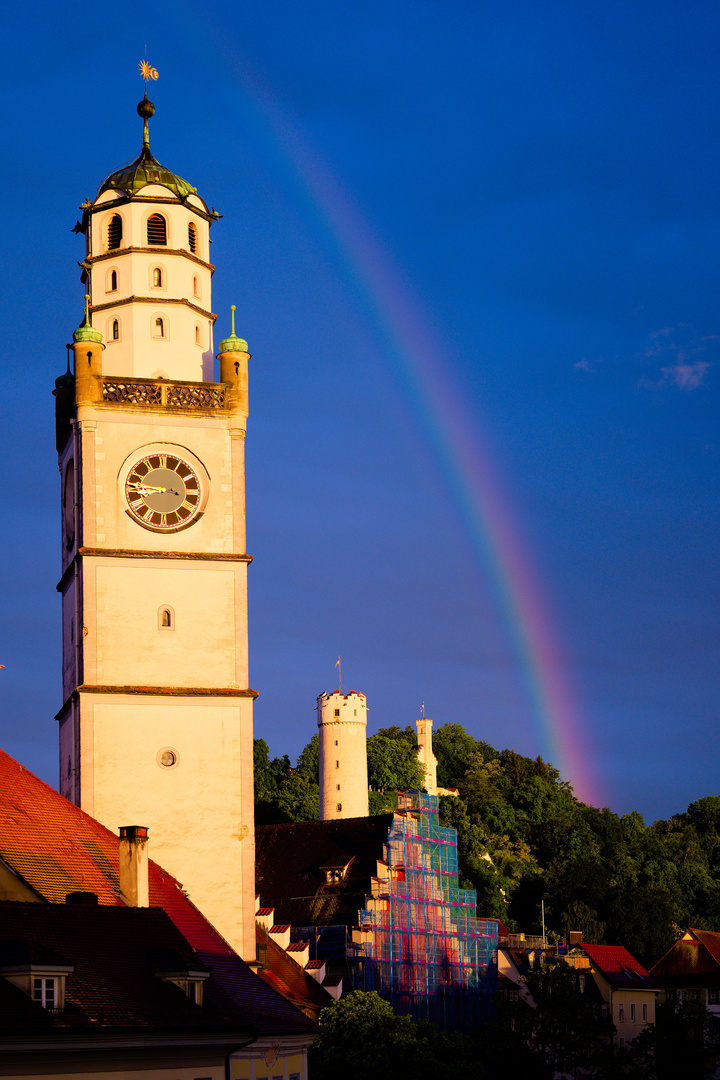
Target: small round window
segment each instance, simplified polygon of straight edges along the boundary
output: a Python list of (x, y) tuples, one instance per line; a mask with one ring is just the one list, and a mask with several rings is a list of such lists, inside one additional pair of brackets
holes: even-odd
[(177, 751), (172, 747), (166, 747), (160, 749), (156, 756), (156, 760), (159, 766), (166, 769), (171, 769), (177, 766), (179, 761), (179, 757)]

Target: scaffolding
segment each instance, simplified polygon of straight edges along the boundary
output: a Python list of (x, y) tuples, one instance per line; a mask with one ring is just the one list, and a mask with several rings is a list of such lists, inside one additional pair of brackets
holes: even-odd
[(446, 1030), (467, 1029), (488, 1019), (492, 996), (497, 990), (497, 921), (476, 919), (476, 891), (458, 888), (457, 830), (439, 826), (438, 797), (412, 791), (399, 796), (399, 807), (389, 831), (383, 863), (379, 863), (367, 909), (360, 912), (359, 927), (353, 931), (352, 958), (353, 988), (378, 992), (399, 1013), (425, 1019)]

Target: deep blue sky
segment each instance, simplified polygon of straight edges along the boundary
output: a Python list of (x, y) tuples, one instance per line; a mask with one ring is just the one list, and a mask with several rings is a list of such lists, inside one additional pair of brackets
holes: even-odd
[(147, 7), (70, 15), (64, 5), (32, 4), (7, 12), (1, 49), (5, 131), (2, 316), (3, 501), (2, 560), (3, 656), (0, 745), (54, 784), (60, 694), (59, 507), (51, 390), (82, 308), (81, 239), (71, 233), (79, 203), (140, 147), (138, 63), (144, 52), (159, 70), (150, 143), (159, 160), (190, 180), (224, 217), (213, 229), (218, 338), (227, 332), (229, 304), (238, 304), (238, 329), (251, 348), (251, 414), (247, 444), (250, 571), (251, 684), (259, 691), (255, 728), (275, 752), (295, 756), (313, 733), (315, 696), (334, 685), (336, 655), (342, 652), (345, 684), (368, 694), (371, 727), (414, 722), (421, 701), (438, 724), (454, 720), (499, 748), (555, 758), (547, 717), (535, 707), (504, 591), (461, 496), (481, 509), (490, 497), (442, 451), (455, 425), (432, 431), (435, 414), (415, 382), (427, 343), (442, 387), (452, 393), (492, 475), (514, 538), (542, 598), (542, 624), (555, 629), (558, 677), (576, 703), (575, 736), (585, 754), (584, 775), (566, 775), (613, 809), (663, 817), (718, 789), (720, 666), (718, 662), (718, 488), (720, 391), (718, 69), (720, 15), (715, 3), (418, 3), (194, 5), (161, 1)]

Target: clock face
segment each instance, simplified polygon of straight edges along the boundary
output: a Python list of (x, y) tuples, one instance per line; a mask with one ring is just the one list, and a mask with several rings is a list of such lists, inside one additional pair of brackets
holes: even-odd
[(125, 490), (129, 511), (133, 518), (146, 528), (158, 531), (175, 531), (191, 523), (199, 514), (201, 499), (200, 481), (193, 468), (180, 458), (171, 454), (153, 453), (135, 463), (128, 474)]

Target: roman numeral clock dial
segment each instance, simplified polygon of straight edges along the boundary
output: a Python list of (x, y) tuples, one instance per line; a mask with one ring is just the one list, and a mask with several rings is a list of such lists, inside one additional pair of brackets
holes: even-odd
[(125, 493), (130, 515), (142, 526), (155, 531), (166, 532), (176, 531), (192, 523), (198, 515), (201, 503), (201, 491), (200, 482), (193, 468), (180, 458), (170, 454), (151, 454), (135, 463), (130, 470), (125, 485)]

